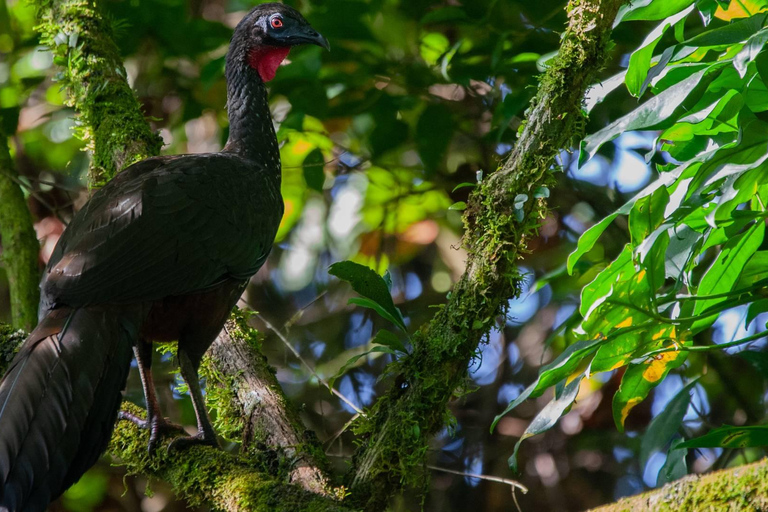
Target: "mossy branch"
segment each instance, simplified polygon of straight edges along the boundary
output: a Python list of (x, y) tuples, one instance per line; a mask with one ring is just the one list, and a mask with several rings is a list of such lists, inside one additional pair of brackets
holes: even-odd
[(201, 368), (201, 374), (206, 380), (208, 387), (206, 398), (209, 409), (217, 412), (216, 426), (219, 433), (228, 434), (241, 440), (248, 451), (265, 449), (274, 450), (287, 462), (287, 479), (309, 491), (325, 495), (339, 493), (331, 488), (325, 470), (327, 466), (326, 458), (313, 432), (306, 429), (297, 412), (288, 402), (266, 357), (261, 353), (259, 333), (247, 325), (247, 318), (244, 312), (236, 310), (208, 352)]
[[(340, 505), (335, 499), (308, 491), (297, 485), (288, 483), (273, 476), (272, 461), (266, 455), (262, 460), (252, 457), (239, 457), (207, 446), (196, 446), (182, 451), (168, 451), (166, 445), (161, 445), (151, 457), (147, 451), (148, 433), (127, 421), (120, 421), (117, 425), (108, 452), (125, 465), (130, 474), (138, 474), (161, 479), (169, 483), (177, 494), (193, 505), (208, 504), (215, 509), (233, 512), (297, 512), (301, 511), (324, 512), (342, 512), (351, 510)], [(141, 417), (144, 411), (130, 404), (123, 404), (129, 411)]]
[(50, 48), (54, 55), (54, 61), (62, 69), (56, 78), (68, 92), (68, 104), (76, 109), (79, 123), (78, 134), (93, 155), (89, 175), (89, 186), (100, 187), (126, 166), (159, 153), (162, 146), (162, 140), (147, 124), (136, 96), (127, 83), (125, 70), (118, 48), (114, 42), (111, 22), (101, 13), (93, 0), (45, 0), (37, 2), (40, 39), (42, 44)]
[(554, 184), (555, 157), (561, 150), (571, 147), (583, 134), (585, 119), (582, 106), (586, 89), (595, 82), (609, 50), (612, 23), (623, 0), (572, 0), (567, 7), (569, 21), (558, 55), (541, 78), (539, 89), (527, 114), (527, 120), (514, 150), (504, 165), (481, 184), (471, 197), (465, 217), (466, 230), (464, 242), (469, 254), (466, 271), (454, 288), (448, 303), (439, 310), (433, 319), (414, 335), (414, 353), (400, 363), (394, 388), (378, 400), (356, 429), (363, 442), (355, 456), (350, 481), (354, 498), (370, 510), (379, 510), (394, 488), (404, 485), (424, 485), (424, 458), (430, 437), (447, 423), (447, 402), (466, 381), (468, 366), (484, 336), (498, 325), (498, 318), (504, 316), (508, 298), (518, 295), (520, 283), (517, 261), (526, 251), (526, 241), (536, 230), (546, 211), (545, 200), (537, 192)]
[(6, 270), (9, 283), (13, 327), (20, 329), (29, 330), (37, 324), (37, 310), (39, 299), (39, 291), (38, 284), (40, 277), (38, 260), (40, 247), (33, 227), (32, 218), (22, 191), (18, 183), (18, 175), (10, 155), (6, 136), (0, 126), (0, 240), (2, 247), (0, 261)]
[(595, 509), (591, 512), (668, 512), (702, 510), (723, 511), (768, 510), (768, 458), (755, 463), (714, 472), (702, 476), (690, 475), (652, 491), (623, 499), (615, 503)]

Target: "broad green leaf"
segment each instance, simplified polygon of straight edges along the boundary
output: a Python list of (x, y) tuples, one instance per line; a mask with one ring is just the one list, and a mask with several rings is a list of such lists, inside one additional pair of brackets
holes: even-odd
[(654, 49), (668, 28), (674, 26), (692, 12), (694, 7), (692, 5), (678, 13), (666, 19), (660, 24), (647, 36), (638, 49), (631, 54), (625, 80), (628, 90), (633, 96), (638, 97), (642, 94), (644, 85), (648, 71), (651, 65)]
[(586, 366), (592, 356), (605, 341), (604, 337), (588, 340), (581, 340), (567, 347), (555, 360), (541, 368), (538, 378), (507, 406), (504, 411), (495, 418), (491, 426), (491, 432), (500, 419), (530, 397), (539, 397), (543, 391), (575, 373), (579, 366)]
[(647, 397), (650, 392), (665, 378), (669, 371), (682, 365), (688, 356), (686, 351), (670, 351), (655, 355), (638, 364), (630, 364), (623, 377), (619, 389), (613, 397), (613, 417), (618, 430), (623, 433), (625, 421), (630, 411)]
[(707, 31), (697, 35), (683, 43), (688, 46), (698, 47), (728, 45), (734, 44), (746, 41), (754, 34), (764, 27), (768, 14), (764, 13), (760, 13), (750, 17), (733, 22), (725, 26), (715, 29)]
[(734, 59), (734, 66), (737, 70), (741, 78), (744, 78), (747, 72), (747, 66), (756, 59), (758, 55), (763, 49), (768, 39), (768, 29), (763, 29), (751, 36), (742, 49), (736, 56)]
[(641, 441), (640, 454), (640, 467), (644, 468), (652, 454), (658, 451), (663, 452), (681, 428), (682, 422), (691, 401), (691, 390), (697, 381), (693, 380), (688, 383), (675, 395), (661, 412), (652, 420)]
[[(719, 294), (731, 290), (733, 285), (738, 281), (740, 273), (748, 261), (759, 247), (764, 238), (765, 222), (758, 222), (743, 233), (728, 241), (714, 262), (707, 271), (701, 281), (698, 288), (698, 294), (703, 295)], [(694, 310), (694, 315), (699, 315), (706, 310), (727, 300), (727, 297), (697, 301)], [(693, 332), (697, 332), (710, 324), (714, 319), (710, 316), (696, 321), (692, 327)]]
[(366, 307), (373, 308), (404, 331), (406, 331), (404, 320), (400, 311), (394, 304), (385, 280), (369, 267), (349, 261), (343, 261), (331, 265), (329, 269), (330, 274), (350, 283), (355, 291), (370, 301), (369, 302), (353, 298), (350, 302)]
[(549, 430), (573, 403), (578, 393), (581, 382), (583, 378), (583, 374), (577, 376), (562, 386), (559, 393), (556, 392), (555, 398), (551, 401), (539, 412), (526, 429), (521, 438), (517, 442), (513, 454), (508, 460), (510, 468), (517, 473), (517, 454), (522, 441), (533, 436)]
[(700, 437), (686, 441), (675, 446), (675, 449), (690, 448), (714, 448), (718, 447), (727, 448), (740, 448), (768, 446), (768, 426), (759, 425), (761, 426), (724, 426), (716, 429)]
[(593, 374), (617, 369), (628, 364), (633, 360), (645, 353), (661, 347), (670, 340), (677, 340), (676, 326), (655, 322), (642, 330), (624, 328), (625, 334), (614, 334), (613, 339), (600, 347), (590, 366), (590, 372)]
[(620, 8), (614, 23), (614, 27), (623, 21), (638, 20), (660, 20), (676, 14), (694, 3), (694, 0), (638, 0), (633, 2), (625, 4)]
[(653, 97), (629, 114), (613, 122), (601, 130), (587, 137), (582, 143), (579, 160), (581, 164), (593, 156), (602, 145), (612, 140), (627, 131), (659, 127), (670, 119), (697, 87), (708, 72), (703, 68), (682, 81)]
[(654, 230), (660, 226), (665, 219), (665, 209), (669, 200), (669, 194), (665, 187), (661, 187), (651, 194), (640, 199), (636, 202), (629, 215), (629, 228), (632, 244), (636, 247), (640, 245)]
[(657, 477), (656, 486), (658, 487), (680, 479), (687, 475), (688, 471), (686, 461), (687, 449), (671, 449), (668, 454), (665, 463), (660, 470)]

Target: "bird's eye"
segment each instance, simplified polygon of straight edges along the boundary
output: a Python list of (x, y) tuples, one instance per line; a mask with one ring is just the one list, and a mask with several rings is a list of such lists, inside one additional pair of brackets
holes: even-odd
[(283, 22), (282, 18), (276, 16), (271, 19), (271, 24), (272, 28), (279, 29), (283, 27)]

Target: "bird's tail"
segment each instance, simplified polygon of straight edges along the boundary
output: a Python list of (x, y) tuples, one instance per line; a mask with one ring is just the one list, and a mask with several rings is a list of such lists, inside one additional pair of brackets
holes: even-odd
[(115, 422), (130, 365), (132, 344), (138, 335), (139, 315), (105, 306), (76, 309), (62, 308), (51, 311), (28, 337), (0, 383), (0, 512), (44, 511), (49, 503), (80, 478), (106, 448)]

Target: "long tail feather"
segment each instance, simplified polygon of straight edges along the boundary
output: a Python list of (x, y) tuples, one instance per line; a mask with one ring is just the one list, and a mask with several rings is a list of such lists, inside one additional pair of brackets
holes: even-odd
[(130, 364), (132, 345), (138, 335), (136, 326), (140, 325), (139, 314), (105, 307), (65, 309), (53, 310), (29, 336), (0, 383), (0, 512), (42, 511), (93, 464), (106, 447), (113, 428)]

